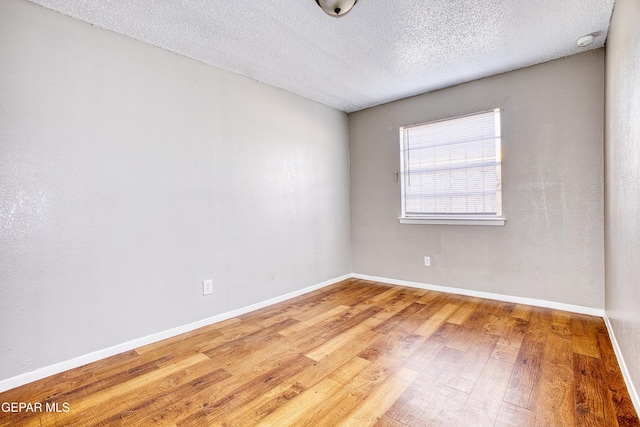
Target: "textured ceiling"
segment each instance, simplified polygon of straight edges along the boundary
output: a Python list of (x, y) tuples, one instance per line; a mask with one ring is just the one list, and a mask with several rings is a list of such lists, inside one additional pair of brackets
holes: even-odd
[[(329, 17), (311, 0), (30, 0), (35, 3), (90, 23), (289, 91), (347, 112), (352, 112), (391, 101), (601, 47), (605, 42), (614, 0), (360, 0), (350, 13), (340, 18)], [(595, 42), (586, 48), (576, 47), (577, 38), (596, 33)]]

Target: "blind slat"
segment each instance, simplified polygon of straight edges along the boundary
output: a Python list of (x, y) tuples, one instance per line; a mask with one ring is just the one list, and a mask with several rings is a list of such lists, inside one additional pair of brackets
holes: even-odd
[(499, 137), (493, 136), (476, 139), (466, 140), (462, 141), (458, 141), (450, 143), (445, 142), (438, 144), (432, 144), (416, 142), (416, 141), (412, 142), (404, 147), (404, 151), (411, 151), (423, 149), (428, 148), (432, 148), (457, 145), (466, 144), (482, 143), (487, 142), (495, 143)]
[(495, 167), (501, 164), (493, 160), (493, 161), (470, 163), (463, 163), (461, 162), (447, 165), (435, 166), (426, 166), (422, 168), (415, 167), (411, 168), (404, 173), (411, 175), (418, 175), (450, 170), (458, 170), (478, 168), (489, 167)]
[[(495, 194), (495, 191), (492, 189), (479, 189), (481, 190), (461, 191), (452, 191), (446, 194), (449, 196), (467, 196), (478, 195)], [(405, 197), (408, 199), (426, 199), (436, 197), (442, 197), (442, 193), (438, 192), (427, 193), (413, 194), (407, 194)]]

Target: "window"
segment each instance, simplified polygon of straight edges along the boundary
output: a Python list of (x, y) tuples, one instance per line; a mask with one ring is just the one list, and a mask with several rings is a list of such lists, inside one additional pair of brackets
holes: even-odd
[(403, 223), (479, 225), (503, 225), (505, 220), (502, 216), (501, 193), (501, 148), (500, 109), (496, 109), (459, 117), (400, 128), (401, 152), (401, 188), (402, 212), (399, 221)]

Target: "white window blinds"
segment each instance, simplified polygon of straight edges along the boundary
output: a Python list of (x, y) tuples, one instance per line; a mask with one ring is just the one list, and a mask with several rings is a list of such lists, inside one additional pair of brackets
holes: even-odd
[(473, 217), (502, 215), (501, 203), (500, 110), (496, 109), (460, 117), (401, 128), (402, 208), (402, 216), (406, 218), (455, 215)]

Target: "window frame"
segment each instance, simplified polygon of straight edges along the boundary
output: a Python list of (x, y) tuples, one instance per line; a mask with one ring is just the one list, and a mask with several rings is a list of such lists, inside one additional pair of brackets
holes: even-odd
[[(487, 225), (504, 226), (506, 219), (503, 215), (502, 206), (502, 128), (501, 124), (502, 118), (502, 112), (500, 108), (493, 108), (488, 110), (478, 111), (473, 113), (421, 123), (399, 127), (400, 163), (400, 189), (401, 213), (397, 220), (402, 224), (430, 224), (453, 225)], [(497, 113), (496, 129), (498, 134), (495, 137), (497, 145), (496, 156), (496, 166), (499, 179), (499, 184), (496, 191), (497, 203), (497, 213), (472, 213), (450, 214), (406, 214), (406, 205), (405, 182), (406, 177), (405, 154), (405, 130), (409, 128), (422, 126), (465, 118), (488, 113), (491, 112)]]

